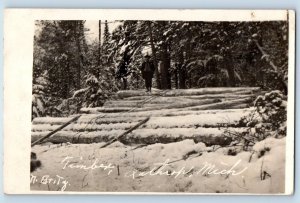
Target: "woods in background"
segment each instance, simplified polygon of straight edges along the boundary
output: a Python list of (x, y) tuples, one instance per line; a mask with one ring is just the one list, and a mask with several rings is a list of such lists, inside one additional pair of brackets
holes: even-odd
[(90, 107), (101, 106), (110, 95), (120, 89), (140, 89), (144, 85), (140, 70), (144, 54), (151, 54), (151, 59), (155, 67), (154, 87), (160, 89), (168, 89), (175, 88), (179, 89), (209, 87), (259, 86), (266, 90), (279, 90), (287, 95), (288, 45), (288, 21), (240, 22), (200, 22), (170, 21), (118, 21), (119, 25), (113, 30), (109, 30), (108, 21), (99, 21), (99, 25), (104, 24), (104, 33), (101, 37), (101, 26), (99, 26), (99, 40), (89, 44), (86, 40), (87, 29), (84, 21), (36, 21), (36, 32), (34, 37), (33, 86), (32, 116), (62, 116), (77, 113), (81, 107)]

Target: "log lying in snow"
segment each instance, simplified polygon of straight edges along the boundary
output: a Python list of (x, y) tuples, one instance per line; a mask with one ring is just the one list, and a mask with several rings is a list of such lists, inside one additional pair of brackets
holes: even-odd
[(203, 100), (199, 100), (183, 102), (176, 102), (169, 104), (161, 105), (163, 104), (145, 104), (143, 108), (136, 109), (135, 111), (148, 111), (164, 109), (177, 109), (189, 107), (202, 105), (218, 103), (222, 101), (219, 99), (205, 99)]
[[(106, 102), (104, 105), (105, 108), (135, 108), (135, 107), (147, 110), (160, 109), (181, 108), (191, 106), (207, 104), (212, 103), (221, 102), (221, 99), (216, 97), (214, 98), (191, 99), (180, 97), (158, 97), (149, 102), (149, 103), (125, 101), (124, 100), (110, 101)], [(233, 97), (236, 98), (241, 98), (239, 97)]]
[(57, 132), (61, 130), (72, 123), (73, 122), (77, 120), (81, 115), (78, 115), (74, 117), (67, 122), (53, 130), (53, 131), (42, 137), (34, 141), (32, 141), (31, 146), (31, 147), (37, 144), (42, 142), (50, 137)]
[[(214, 145), (228, 145), (233, 140), (223, 135), (224, 131), (218, 128), (184, 128), (170, 129), (164, 128), (166, 129), (138, 129), (130, 133), (120, 140), (123, 144), (143, 144), (166, 143), (177, 142), (186, 139), (192, 139), (196, 142), (204, 142), (207, 146)], [(125, 130), (116, 130), (114, 131), (98, 131), (86, 133), (80, 133), (69, 131), (61, 131), (50, 137), (47, 141), (58, 144), (59, 143), (64, 143), (68, 142), (73, 143), (86, 143), (84, 144), (92, 143), (107, 142), (125, 132)], [(43, 136), (46, 132), (39, 133), (32, 133), (32, 141), (36, 140)], [(247, 129), (243, 128), (227, 128), (231, 131), (239, 132), (243, 132)]]
[(210, 100), (205, 100), (196, 102), (178, 103), (167, 105), (159, 105), (145, 104), (143, 108), (135, 108), (131, 111), (134, 112), (150, 112), (152, 115), (151, 111), (162, 110), (170, 110), (174, 112), (179, 111), (186, 110), (190, 111), (211, 110), (215, 110), (236, 109), (241, 109), (241, 107), (245, 108), (249, 108), (254, 105), (251, 103), (255, 100), (251, 97), (247, 97), (242, 99), (237, 99), (225, 100), (223, 101), (218, 99)]
[(108, 108), (113, 108), (120, 107), (124, 108), (122, 107), (131, 108), (141, 106), (142, 102), (140, 101), (135, 101), (137, 100), (131, 101), (118, 100), (114, 100), (112, 101), (108, 101), (104, 103), (103, 107)]
[(104, 148), (110, 145), (114, 142), (118, 141), (122, 139), (126, 139), (125, 135), (126, 136), (127, 135), (145, 123), (151, 118), (149, 117), (147, 117), (147, 118), (141, 121), (134, 126), (124, 132), (116, 137), (112, 139), (105, 144), (100, 147), (100, 148)]
[[(216, 88), (210, 88), (190, 89), (178, 89), (166, 91), (158, 91), (151, 93), (151, 95), (155, 95), (162, 96), (163, 94), (166, 96), (180, 96), (197, 95), (214, 94), (235, 93), (237, 93), (242, 94), (244, 91), (244, 95), (246, 93), (254, 93), (259, 91), (261, 89), (258, 87), (240, 87), (232, 88), (226, 87), (222, 88), (218, 87)], [(126, 90), (124, 91), (120, 91), (116, 93), (117, 97), (121, 99), (123, 98), (141, 96), (149, 96), (149, 93), (146, 92), (142, 90)]]
[[(163, 116), (152, 117), (143, 127), (148, 129), (169, 128), (181, 128), (186, 127), (190, 128), (205, 127), (213, 127), (224, 126), (225, 124), (229, 126), (236, 126), (238, 121), (244, 116), (249, 114), (249, 111), (234, 111), (230, 112), (226, 111), (217, 111), (213, 112), (209, 112), (200, 114), (192, 114), (177, 116), (173, 116), (169, 117)], [(100, 131), (117, 130), (121, 130), (128, 129), (142, 120), (146, 117), (124, 117), (122, 118), (118, 117), (116, 118), (102, 118), (94, 122), (88, 123), (88, 120), (79, 120), (78, 123), (72, 123), (63, 130), (70, 131), (76, 131), (80, 132), (87, 131)], [(32, 131), (50, 131), (55, 129), (60, 126), (49, 123), (38, 123), (32, 125)], [(121, 122), (112, 122), (108, 125), (107, 121), (114, 121), (123, 121)]]
[(229, 87), (223, 88), (218, 87), (216, 88), (209, 88), (191, 89), (178, 89), (169, 91), (164, 95), (169, 96), (179, 96), (198, 95), (217, 94), (233, 93), (240, 94), (252, 94), (259, 91), (261, 89), (258, 87), (246, 87), (228, 88)]
[(152, 91), (150, 95), (150, 93), (145, 91), (146, 90), (121, 90), (116, 93), (116, 98), (122, 99), (125, 98), (135, 96), (161, 96), (167, 91), (163, 90)]
[(234, 107), (236, 107), (240, 105), (247, 104), (250, 106), (251, 102), (253, 102), (254, 101), (250, 98), (245, 98), (241, 99), (238, 99), (229, 101), (219, 102), (219, 103), (203, 105), (199, 106), (183, 108), (186, 110), (192, 110), (196, 111), (200, 110), (217, 109), (230, 109)]
[(129, 107), (117, 107), (113, 108), (101, 107), (97, 107), (95, 108), (84, 108), (80, 109), (80, 113), (88, 113), (86, 114), (91, 113), (113, 113), (126, 112), (132, 109)]
[[(199, 95), (183, 96), (179, 96), (179, 98), (183, 98), (193, 100), (210, 99), (216, 99), (214, 98), (221, 99), (238, 99), (252, 97), (256, 97), (256, 94), (235, 94), (229, 93), (226, 93), (222, 94), (215, 94)], [(177, 96), (176, 98), (178, 98)]]
[[(103, 106), (112, 108), (113, 107), (133, 107), (150, 105), (161, 104), (165, 105), (167, 104), (182, 103), (191, 102), (195, 102), (195, 100), (178, 97), (155, 97), (150, 100), (151, 97), (150, 97), (143, 100), (138, 100), (140, 101), (134, 100), (113, 100), (105, 102)], [(151, 100), (148, 102), (146, 101)]]
[[(230, 109), (216, 109), (200, 110), (196, 111), (192, 110), (188, 110), (184, 108), (182, 109), (165, 109), (149, 111), (134, 112), (123, 114), (122, 113), (122, 117), (126, 118), (139, 117), (144, 117), (151, 116), (152, 118), (157, 117), (167, 117), (167, 118), (175, 116), (195, 115), (210, 114), (217, 114), (221, 113), (221, 115), (225, 114), (229, 114), (231, 115), (236, 113), (240, 115), (248, 114), (253, 111), (254, 107), (249, 108), (249, 107), (241, 109), (239, 105), (235, 105)], [(109, 117), (117, 117), (120, 115), (118, 114), (110, 114)]]
[(154, 98), (151, 102), (147, 103), (143, 103), (142, 101), (132, 100), (121, 100), (107, 101), (104, 105), (105, 108), (111, 108), (109, 109), (118, 108), (137, 108), (136, 111), (149, 110), (162, 109), (181, 108), (191, 106), (202, 105), (212, 103), (217, 103), (217, 102), (233, 100), (237, 99), (248, 98), (254, 100), (257, 96), (247, 95), (224, 94), (220, 95), (220, 94), (215, 95), (211, 94), (213, 95), (199, 95), (171, 97), (160, 97)]
[[(148, 96), (134, 96), (130, 97), (122, 98), (122, 101), (137, 101), (138, 102), (151, 98), (151, 95), (146, 95)], [(117, 99), (121, 99), (118, 97), (117, 97)], [(121, 100), (117, 100), (119, 101)]]
[[(94, 125), (95, 124), (107, 124), (126, 123), (138, 122), (142, 120), (147, 116), (143, 117), (144, 116), (138, 117), (109, 117), (109, 114), (101, 114), (100, 113), (100, 117), (98, 114), (86, 114), (88, 115), (84, 115), (73, 124), (85, 124), (89, 123)], [(32, 123), (33, 126), (43, 125), (47, 125), (51, 126), (56, 125), (61, 125), (65, 123), (66, 119), (62, 117), (63, 118), (57, 117), (42, 117), (38, 118), (35, 118)], [(105, 116), (103, 118), (101, 115)]]
[(218, 99), (205, 99), (179, 103), (169, 104), (161, 105), (163, 104), (156, 105), (151, 103), (129, 107), (108, 107), (88, 108), (84, 108), (80, 110), (82, 111), (80, 112), (89, 114), (92, 113), (127, 113), (127, 111), (139, 112), (144, 111), (164, 110), (168, 109), (176, 111), (177, 110), (179, 111), (180, 109), (198, 111), (198, 110), (221, 109), (236, 109), (238, 104), (250, 104), (247, 106), (251, 106), (251, 102), (253, 102), (253, 98), (249, 97), (245, 97), (247, 98), (239, 99), (234, 99), (226, 101), (227, 100), (223, 101)]
[[(185, 98), (190, 99), (204, 99), (223, 98), (237, 98), (235, 99), (247, 97), (251, 96), (256, 97), (259, 95), (263, 95), (265, 93), (262, 91), (258, 91), (254, 90), (249, 91), (241, 90), (243, 91), (238, 91), (231, 93), (227, 93), (215, 94), (217, 93), (212, 94), (194, 95), (179, 95), (175, 97), (174, 96), (170, 96), (158, 97), (153, 100), (155, 101), (164, 100), (164, 98), (176, 99), (181, 99)], [(122, 100), (115, 100), (113, 101), (117, 101), (122, 102), (120, 101), (129, 102), (140, 102), (144, 100), (148, 99), (152, 96), (134, 96), (130, 97), (122, 98)]]
[[(107, 130), (122, 129), (127, 129), (131, 127), (137, 123), (135, 122), (131, 122), (133, 123), (122, 123), (104, 124), (96, 124), (92, 123), (88, 124), (89, 123), (83, 124), (85, 123), (77, 124), (78, 123), (70, 125), (63, 130), (68, 131), (72, 130), (70, 131), (81, 132), (98, 131)], [(38, 125), (34, 125), (32, 126), (32, 130), (33, 132), (38, 131), (50, 131), (56, 129), (59, 125), (40, 124)]]
[[(158, 117), (165, 117), (166, 121), (170, 118), (175, 116), (178, 121), (182, 117), (176, 117), (179, 116), (198, 115), (206, 119), (198, 119), (199, 120), (207, 120), (207, 118), (214, 116), (214, 119), (225, 117), (229, 117), (239, 119), (239, 118), (248, 114), (253, 111), (253, 108), (241, 108), (244, 104), (241, 105), (237, 105), (238, 109), (204, 110), (195, 111), (189, 110), (184, 110), (180, 111), (171, 109), (172, 110), (159, 110), (140, 112), (123, 113), (121, 117), (119, 113), (95, 114), (89, 114), (83, 115), (73, 124), (85, 124), (89, 123), (94, 124), (108, 124), (125, 123), (129, 123), (138, 122), (149, 116), (151, 116), (150, 122)], [(70, 119), (66, 117), (36, 117), (32, 122), (32, 126), (46, 125), (44, 127), (56, 125), (62, 125)]]

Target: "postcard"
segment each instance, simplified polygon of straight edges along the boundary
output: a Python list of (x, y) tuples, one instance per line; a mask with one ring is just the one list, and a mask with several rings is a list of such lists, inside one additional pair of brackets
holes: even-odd
[(291, 195), (294, 190), (294, 143), (295, 45), (295, 12), (291, 10), (213, 10), (185, 9), (181, 10), (163, 9), (6, 9), (4, 29), (4, 189), (7, 194), (145, 194), (161, 195), (166, 194), (179, 195)]

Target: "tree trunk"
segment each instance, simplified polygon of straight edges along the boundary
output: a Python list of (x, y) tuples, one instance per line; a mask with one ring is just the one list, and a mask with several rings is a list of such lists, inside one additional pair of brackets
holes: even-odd
[(100, 67), (101, 63), (101, 20), (99, 20), (99, 27), (98, 42), (98, 64)]
[(175, 88), (178, 89), (179, 88), (178, 79), (178, 66), (179, 68), (178, 63), (176, 66), (175, 64), (174, 76), (175, 84)]
[(72, 75), (70, 69), (69, 61), (64, 62), (66, 63), (65, 73), (64, 75), (63, 73), (64, 77), (62, 81), (63, 86), (62, 93), (62, 98), (66, 99), (70, 97), (70, 89), (71, 79), (72, 81), (71, 77)]
[(125, 77), (122, 78), (122, 83), (123, 83), (122, 85), (122, 89), (125, 90), (127, 90), (127, 78)]
[(81, 21), (76, 21), (76, 42), (78, 54), (78, 63), (76, 77), (76, 88), (79, 89), (81, 88), (81, 71), (83, 70), (83, 66), (84, 62), (83, 61), (83, 57), (81, 45), (81, 24), (80, 26)]
[(148, 31), (149, 33), (151, 46), (153, 59), (154, 60), (155, 72), (156, 82), (158, 90), (159, 89), (161, 89), (161, 81), (160, 76), (158, 70), (158, 63), (156, 55), (156, 50), (154, 45), (153, 36), (151, 23), (149, 20), (148, 25)]
[(179, 55), (178, 71), (179, 83), (179, 88), (181, 89), (185, 89), (186, 87), (186, 73), (184, 65), (183, 66), (184, 61), (183, 50), (180, 50)]
[(236, 85), (234, 70), (234, 66), (231, 53), (229, 53), (225, 55), (223, 64), (225, 69), (227, 70), (228, 74), (227, 86), (231, 87), (235, 87)]
[(168, 50), (168, 46), (167, 43), (163, 43), (162, 48), (162, 58), (161, 69), (161, 73), (162, 89), (171, 89), (171, 82), (169, 70), (170, 70), (170, 58)]
[(170, 54), (171, 50), (170, 49), (170, 45), (168, 45), (168, 48), (166, 54), (167, 52), (167, 56), (166, 60), (167, 59), (166, 63), (167, 65), (167, 70), (166, 68), (167, 72), (167, 79), (168, 89), (171, 89), (172, 88), (171, 79), (171, 71), (170, 73), (171, 65), (171, 59)]
[[(185, 60), (189, 60), (192, 56), (192, 47), (191, 43), (192, 37), (191, 32), (192, 31), (188, 30), (187, 37), (188, 39), (186, 43), (185, 49), (186, 53)], [(192, 82), (191, 71), (185, 70), (187, 71), (185, 77), (186, 75), (185, 80), (186, 80), (185, 83), (185, 87), (187, 83), (188, 87), (188, 88), (192, 88), (193, 86)]]

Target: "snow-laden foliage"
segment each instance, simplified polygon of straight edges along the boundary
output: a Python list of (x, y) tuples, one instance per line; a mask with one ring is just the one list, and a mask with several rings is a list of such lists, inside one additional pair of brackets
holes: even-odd
[(47, 95), (49, 92), (47, 88), (48, 88), (49, 82), (47, 78), (47, 72), (44, 73), (44, 74), (37, 78), (33, 81), (32, 98), (32, 118), (33, 120), (36, 116), (37, 117), (45, 116), (47, 112), (47, 99), (48, 101)]
[[(192, 73), (192, 80), (195, 80), (198, 87), (212, 87), (227, 86), (227, 81), (229, 81), (230, 77), (228, 69), (225, 68), (220, 66), (224, 61), (224, 58), (220, 55), (212, 55), (214, 56), (209, 56), (205, 59), (204, 60), (198, 59), (192, 59), (188, 61), (192, 61), (186, 65), (187, 70), (188, 69), (187, 73)], [(234, 73), (233, 74), (234, 79), (235, 77), (236, 84), (240, 83), (242, 80), (237, 70), (233, 69)], [(200, 78), (198, 77), (201, 76)]]
[(250, 142), (254, 143), (258, 141), (266, 139), (268, 137), (282, 137), (286, 136), (287, 120), (287, 105), (286, 96), (281, 92), (277, 90), (266, 93), (264, 96), (258, 96), (254, 103), (255, 110), (251, 113), (249, 115), (245, 116), (239, 121), (239, 125), (244, 127), (248, 127), (250, 129), (241, 135), (240, 134), (240, 138), (248, 141), (247, 143), (248, 145), (250, 140)]
[(100, 76), (99, 80), (95, 75), (91, 74), (90, 74), (85, 77), (86, 78), (85, 83), (85, 88), (75, 91), (71, 99), (74, 99), (79, 98), (81, 108), (82, 107), (93, 107), (102, 106), (104, 103), (110, 96), (112, 94), (118, 89), (116, 85), (110, 80), (106, 80), (108, 79), (104, 76)]
[(286, 97), (279, 91), (272, 91), (268, 93), (267, 92), (264, 96), (260, 96), (255, 100), (254, 104), (259, 115), (261, 119), (261, 123), (256, 124), (255, 127), (258, 134), (265, 134), (265, 136), (276, 136), (274, 137), (286, 136), (287, 118), (287, 104)]

